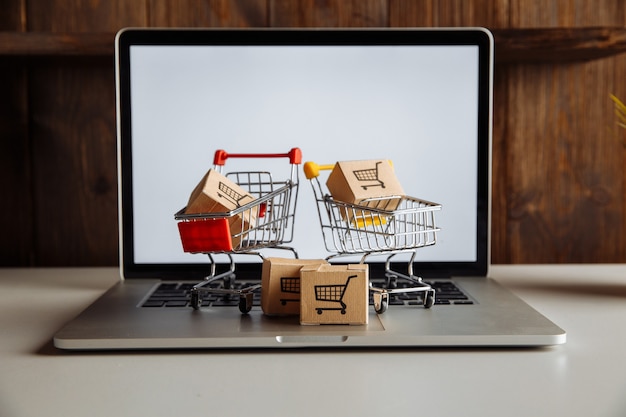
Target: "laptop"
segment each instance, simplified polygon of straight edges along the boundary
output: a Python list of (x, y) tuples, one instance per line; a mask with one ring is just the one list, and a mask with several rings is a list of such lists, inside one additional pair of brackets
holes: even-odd
[[(429, 29), (143, 29), (124, 29), (116, 36), (117, 109), (119, 157), (120, 282), (54, 335), (54, 345), (63, 350), (115, 349), (366, 348), (496, 346), (545, 346), (565, 343), (566, 332), (489, 277), (493, 40), (489, 31), (481, 28)], [(340, 161), (365, 161), (389, 159), (406, 195), (432, 202), (437, 208), (433, 241), (389, 258), (384, 250), (364, 258), (358, 250), (347, 254), (326, 241), (333, 229), (324, 229), (323, 195), (315, 197), (315, 177), (324, 193), (324, 170), (312, 179), (303, 174), (303, 161), (330, 168)], [(210, 168), (219, 168), (224, 176), (240, 172), (268, 172), (275, 184), (288, 184), (291, 199), (284, 234), (246, 255), (227, 249), (209, 253), (185, 251), (178, 223), (193, 189)], [(366, 325), (301, 325), (297, 315), (265, 315), (258, 300), (264, 258), (329, 259), (329, 263), (350, 264), (366, 263), (373, 288), (389, 288), (384, 308), (368, 306)], [(190, 307), (191, 289), (214, 276), (218, 294), (206, 293)], [(236, 288), (251, 289), (253, 299), (247, 309), (236, 308), (244, 298)], [(407, 287), (425, 286), (429, 291), (401, 292), (406, 278), (414, 277)], [(214, 158), (219, 149), (229, 156), (220, 166)], [(434, 290), (434, 305), (424, 300)], [(295, 148), (303, 158), (289, 158)]]

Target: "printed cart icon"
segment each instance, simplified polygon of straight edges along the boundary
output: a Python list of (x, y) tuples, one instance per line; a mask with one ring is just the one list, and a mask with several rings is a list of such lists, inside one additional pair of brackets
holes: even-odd
[(298, 294), (298, 298), (281, 298), (280, 300), (282, 305), (286, 305), (289, 302), (299, 302), (300, 300), (299, 296), (300, 292), (300, 277), (281, 277), (280, 281), (281, 289), (282, 293), (294, 294)]
[(238, 192), (221, 181), (220, 180), (218, 187), (219, 190), (218, 195), (221, 197), (225, 198), (235, 204), (238, 208), (241, 207), (240, 202), (247, 196)]
[(370, 182), (371, 184), (361, 186), (365, 191), (369, 187), (374, 187), (379, 186), (385, 188), (384, 182), (379, 179), (378, 174), (378, 167), (381, 163), (382, 161), (376, 162), (375, 168), (365, 169), (352, 171), (359, 182)]
[(346, 314), (347, 305), (343, 301), (344, 295), (350, 280), (357, 277), (357, 275), (353, 275), (348, 277), (345, 284), (323, 285), (314, 285), (316, 301), (333, 302), (339, 303), (342, 307), (325, 307), (327, 308), (320, 307), (316, 308), (317, 313), (321, 315), (324, 310), (340, 310), (342, 314)]

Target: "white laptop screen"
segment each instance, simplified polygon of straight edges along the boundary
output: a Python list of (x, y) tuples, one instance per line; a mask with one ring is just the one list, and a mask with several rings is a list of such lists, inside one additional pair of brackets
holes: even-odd
[[(132, 266), (180, 265), (182, 269), (207, 262), (205, 255), (184, 253), (174, 213), (184, 207), (194, 187), (213, 164), (213, 154), (218, 148), (235, 153), (283, 153), (296, 146), (302, 150), (304, 160), (326, 165), (345, 160), (390, 159), (406, 194), (441, 204), (443, 209), (437, 213), (437, 244), (417, 250), (416, 262), (432, 265), (473, 265), (485, 262), (487, 199), (486, 186), (488, 158), (489, 110), (483, 107), (490, 102), (484, 46), (468, 38), (463, 42), (427, 42), (428, 36), (414, 36), (416, 42), (341, 42), (341, 35), (333, 43), (311, 41), (279, 44), (236, 42), (165, 42), (143, 35), (140, 42), (128, 42), (120, 52), (121, 173), (129, 192), (122, 187), (122, 203), (123, 234), (132, 233), (132, 240), (123, 239), (124, 258), (130, 257)], [(301, 258), (324, 258), (331, 255), (324, 247), (314, 196), (308, 180), (301, 174), (292, 243)], [(223, 172), (264, 170), (281, 180), (289, 178), (290, 167), (288, 159), (228, 159)], [(236, 262), (257, 261), (244, 256)]]

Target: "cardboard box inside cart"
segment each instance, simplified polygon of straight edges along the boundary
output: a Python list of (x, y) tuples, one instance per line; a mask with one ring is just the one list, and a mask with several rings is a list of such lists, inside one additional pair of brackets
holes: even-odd
[(300, 323), (308, 325), (321, 324), (340, 324), (363, 325), (368, 323), (369, 286), (368, 266), (364, 264), (340, 265), (325, 264), (325, 265), (303, 267), (300, 271), (301, 283)]
[[(225, 213), (235, 210), (248, 203), (252, 202), (255, 198), (240, 186), (223, 175), (214, 169), (210, 169), (193, 190), (190, 196), (185, 212), (187, 214), (216, 213)], [(256, 210), (246, 210), (241, 213), (228, 218), (229, 227), (232, 235), (237, 235), (233, 239), (232, 246), (236, 248), (245, 234), (241, 233), (247, 230), (255, 224), (257, 215)]]
[[(385, 210), (395, 210), (400, 202), (400, 199), (383, 200), (382, 202), (362, 202), (366, 199), (373, 198), (397, 196), (401, 197), (405, 195), (402, 187), (389, 160), (380, 159), (378, 160), (346, 161), (337, 162), (327, 180), (326, 185), (330, 193), (335, 200), (347, 203), (379, 208)], [(361, 212), (342, 211), (342, 215), (350, 221)]]
[(322, 259), (295, 259), (270, 257), (263, 260), (262, 275), (261, 306), (264, 314), (271, 315), (300, 315), (300, 268), (307, 266), (316, 266), (328, 263)]

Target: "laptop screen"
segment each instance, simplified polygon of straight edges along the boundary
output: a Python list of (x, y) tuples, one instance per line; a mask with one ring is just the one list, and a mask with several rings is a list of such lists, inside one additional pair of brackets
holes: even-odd
[[(174, 214), (186, 205), (191, 193), (212, 165), (214, 152), (220, 148), (230, 153), (286, 153), (293, 147), (301, 148), (303, 160), (326, 165), (341, 161), (389, 159), (406, 195), (439, 203), (437, 244), (416, 250), (415, 269), (420, 275), (484, 274), (488, 261), (492, 42), (486, 30), (155, 30), (123, 30), (118, 37), (118, 119), (120, 159), (121, 258), (125, 277), (156, 276), (196, 277), (207, 273), (209, 260), (205, 255), (184, 252)], [(291, 245), (302, 259), (324, 258), (334, 254), (325, 247), (313, 190), (298, 165), (298, 193)], [(233, 158), (226, 161), (222, 172), (269, 171), (275, 181), (284, 181), (292, 176), (288, 158)], [(259, 270), (259, 258), (239, 255), (236, 260), (244, 272)], [(268, 248), (265, 256), (293, 256), (289, 253)], [(367, 262), (382, 263), (386, 257), (369, 257)], [(322, 186), (328, 173), (319, 173)], [(217, 263), (229, 261), (217, 254)], [(341, 261), (359, 262), (358, 256)], [(396, 258), (406, 263), (408, 254)]]

